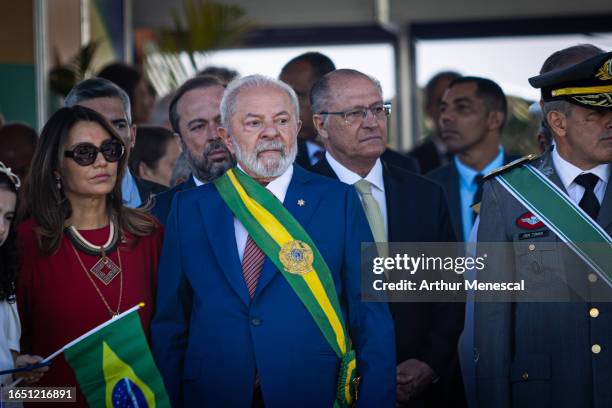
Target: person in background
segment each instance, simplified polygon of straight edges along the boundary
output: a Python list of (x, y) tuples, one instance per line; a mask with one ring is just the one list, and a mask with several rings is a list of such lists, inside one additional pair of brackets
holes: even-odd
[[(225, 86), (233, 80), (240, 77), (240, 75), (237, 71), (224, 67), (214, 66), (210, 66), (197, 73), (197, 76), (212, 76), (216, 78)], [(186, 152), (184, 149), (178, 160), (172, 175), (171, 184), (173, 187), (188, 180), (191, 176), (192, 168), (186, 156)]]
[(442, 140), (454, 155), (452, 162), (427, 174), (428, 177), (437, 182), (444, 188), (448, 202), (453, 226), (457, 239), (464, 242), (468, 240), (476, 215), (472, 208), (472, 204), (480, 202), (482, 195), (482, 178), (489, 172), (517, 158), (506, 154), (500, 142), (501, 134), (507, 118), (507, 102), (506, 97), (499, 85), (489, 79), (477, 77), (461, 77), (454, 80), (448, 85), (441, 102), (439, 122)]
[(322, 158), (325, 153), (322, 141), (319, 141), (316, 129), (313, 124), (310, 97), (310, 92), (314, 83), (326, 74), (336, 69), (335, 65), (331, 59), (325, 55), (317, 52), (307, 52), (296, 57), (291, 60), (282, 68), (279, 79), (291, 86), (298, 96), (300, 107), (300, 120), (303, 122), (298, 135), (298, 154), (295, 162), (307, 170), (313, 166)]
[[(101, 78), (90, 78), (75, 85), (65, 99), (65, 106), (69, 107), (77, 105), (88, 107), (103, 115), (115, 129), (122, 139), (126, 150), (125, 155), (129, 158), (130, 150), (134, 147), (137, 133), (136, 127), (132, 122), (130, 98), (126, 92), (111, 81)], [(149, 196), (148, 192), (138, 178), (134, 176), (128, 168), (121, 181), (121, 188), (123, 199), (127, 206), (136, 208), (145, 204)]]
[(150, 117), (155, 101), (155, 95), (152, 90), (143, 74), (137, 69), (131, 66), (121, 63), (113, 63), (106, 66), (99, 72), (97, 76), (108, 80), (114, 83), (126, 92), (131, 102), (131, 116), (135, 125), (149, 124)]
[(216, 66), (209, 66), (202, 70), (197, 73), (197, 76), (213, 76), (219, 79), (225, 86), (235, 79), (241, 77), (238, 71), (226, 67)]
[[(18, 273), (18, 266), (14, 222), (17, 203), (17, 192), (21, 184), (20, 178), (0, 161), (0, 334), (0, 371), (11, 369), (13, 366), (20, 367), (38, 363), (43, 360), (41, 356), (19, 355), (20, 345), (21, 328), (16, 303), (15, 285)], [(17, 378), (24, 378), (28, 385), (37, 382), (48, 369), (48, 367), (43, 367), (32, 371), (0, 376), (0, 386), (10, 384)]]
[[(311, 109), (311, 90), (315, 82), (328, 73), (336, 69), (332, 60), (325, 55), (317, 52), (307, 52), (292, 59), (282, 68), (279, 79), (291, 86), (297, 94), (300, 106), (300, 118), (302, 126), (298, 135), (298, 153), (296, 163), (309, 171), (325, 154), (323, 143), (319, 139), (313, 123), (313, 113)], [(387, 147), (381, 158), (385, 162), (419, 174), (419, 167), (415, 159), (406, 156)]]
[(30, 165), (38, 138), (37, 132), (33, 128), (21, 123), (9, 123), (0, 128), (0, 160), (23, 180), (26, 175)]
[(156, 100), (151, 113), (150, 124), (154, 126), (160, 126), (165, 128), (171, 130), (171, 126), (168, 115), (170, 103), (174, 96), (174, 92), (171, 92)]
[[(100, 324), (141, 302), (149, 306), (139, 310), (144, 332), (148, 335), (157, 280), (158, 261), (161, 248), (162, 229), (145, 210), (125, 207), (121, 197), (121, 177), (126, 170), (127, 162), (123, 140), (103, 116), (92, 109), (77, 105), (58, 109), (43, 128), (33, 161), (40, 164), (32, 167), (24, 186), (23, 202), (19, 211), (32, 217), (19, 225), (17, 234), (20, 271), (17, 286), (17, 297), (22, 329), (21, 347), (28, 353), (46, 356)], [(62, 356), (57, 356), (40, 386), (77, 386), (76, 378)], [(73, 407), (87, 406), (81, 392), (77, 390), (77, 403), (67, 404)]]
[(453, 71), (444, 71), (438, 73), (431, 78), (425, 86), (424, 95), (424, 114), (431, 122), (432, 130), (429, 138), (411, 151), (408, 155), (418, 160), (422, 173), (426, 174), (435, 169), (444, 165), (448, 164), (452, 157), (452, 153), (448, 151), (448, 149), (440, 137), (440, 127), (439, 123), (440, 109), (440, 105), (443, 95), (451, 81), (462, 76), (458, 73)]
[(173, 132), (165, 128), (156, 126), (140, 126), (137, 130), (137, 141), (131, 152), (129, 159), (129, 166), (131, 170), (150, 190), (151, 194), (158, 194), (166, 190), (170, 185), (171, 174), (181, 150), (179, 142)]
[(189, 172), (186, 180), (167, 191), (156, 196), (152, 213), (161, 223), (165, 224), (174, 196), (177, 192), (193, 188), (209, 182), (220, 176), (229, 168), (235, 166), (235, 160), (227, 147), (220, 138), (217, 130), (220, 125), (220, 105), (225, 87), (222, 81), (212, 76), (198, 76), (187, 81), (176, 91), (173, 99), (170, 104), (169, 117), (175, 134), (180, 140), (183, 152), (189, 164)]

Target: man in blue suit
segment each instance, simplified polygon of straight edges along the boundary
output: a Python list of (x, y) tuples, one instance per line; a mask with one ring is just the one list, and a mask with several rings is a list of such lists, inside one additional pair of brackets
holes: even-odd
[(225, 86), (218, 78), (210, 76), (200, 76), (188, 80), (176, 91), (169, 107), (169, 117), (172, 128), (179, 137), (188, 162), (192, 170), (192, 174), (185, 181), (162, 193), (155, 196), (154, 206), (152, 210), (153, 215), (163, 224), (166, 222), (173, 198), (177, 192), (193, 188), (206, 183), (221, 175), (229, 168), (235, 165), (235, 161), (227, 148), (219, 137), (217, 130), (220, 123), (220, 114), (219, 109)]
[[(160, 267), (156, 312), (152, 326), (153, 352), (173, 404), (179, 406), (267, 407), (332, 407), (336, 397), (340, 361), (313, 318), (285, 277), (274, 265), (272, 259), (256, 254), (257, 248), (244, 226), (233, 214), (213, 183), (199, 188), (177, 193), (168, 218)], [(300, 125), (297, 97), (292, 89), (280, 81), (260, 76), (248, 76), (228, 85), (221, 104), (222, 127), (220, 134), (237, 159), (239, 169), (266, 187), (298, 222), (316, 245), (329, 269), (340, 304), (341, 313), (356, 353), (357, 373), (361, 378), (357, 406), (393, 407), (395, 402), (395, 350), (393, 325), (386, 302), (362, 302), (360, 275), (360, 243), (373, 241), (361, 204), (353, 187), (308, 172), (293, 164), (297, 149), (297, 135)], [(256, 274), (250, 273), (260, 257), (262, 265)]]

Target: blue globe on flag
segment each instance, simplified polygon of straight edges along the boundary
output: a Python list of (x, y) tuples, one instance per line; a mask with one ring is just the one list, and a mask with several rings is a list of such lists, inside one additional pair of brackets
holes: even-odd
[(114, 408), (148, 408), (149, 406), (141, 389), (133, 382), (128, 378), (122, 378), (114, 385), (112, 393), (112, 402)]

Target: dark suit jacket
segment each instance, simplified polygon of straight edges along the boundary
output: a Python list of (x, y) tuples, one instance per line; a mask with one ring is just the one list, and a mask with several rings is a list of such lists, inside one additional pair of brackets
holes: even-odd
[[(459, 173), (455, 164), (454, 161), (429, 173), (426, 176), (441, 185), (445, 192), (449, 207), (451, 221), (456, 235), (459, 241), (463, 241), (463, 226), (461, 218), (461, 204), (459, 182), (460, 184)], [(504, 165), (520, 157), (505, 154), (503, 163)]]
[(418, 146), (409, 152), (407, 155), (416, 159), (420, 167), (422, 173), (426, 174), (435, 169), (439, 167), (443, 164), (441, 160), (440, 155), (433, 141), (428, 139), (427, 141)]
[[(331, 407), (336, 394), (339, 360), (304, 305), (269, 258), (265, 260), (253, 299), (249, 297), (236, 245), (234, 216), (213, 183), (176, 194), (166, 225), (164, 244), (160, 262), (156, 309), (151, 328), (153, 353), (174, 407), (250, 407), (257, 373), (266, 407)], [(360, 245), (373, 239), (362, 208), (354, 188), (295, 167), (283, 204), (310, 236), (327, 263), (339, 298), (344, 300), (341, 307), (357, 356), (359, 374), (363, 376), (356, 407), (393, 407), (395, 399), (395, 361), (392, 320), (386, 303), (361, 301)]]
[(388, 148), (383, 152), (380, 158), (382, 162), (395, 167), (414, 173), (418, 174), (422, 173), (418, 163), (414, 158), (407, 156), (392, 149)]
[(296, 158), (295, 163), (299, 165), (305, 169), (310, 170), (312, 166), (311, 166), (307, 148), (306, 141), (302, 139), (298, 139), (297, 144), (298, 142), (298, 150)]
[[(440, 380), (412, 402), (409, 407), (460, 407), (465, 404), (463, 387), (458, 363), (457, 346), (459, 336), (463, 329), (464, 313), (464, 303), (425, 303), (395, 302), (390, 304), (395, 323), (397, 358), (398, 363), (414, 358), (424, 361), (440, 376)], [(441, 187), (423, 177), (396, 167), (383, 163), (383, 174), (387, 211), (389, 242), (452, 242), (456, 240), (450, 221), (445, 197)], [(336, 179), (338, 179), (325, 157), (312, 168), (314, 172)]]
[(151, 181), (138, 178), (135, 178), (137, 187), (140, 195), (143, 206), (147, 205), (148, 201), (156, 195), (168, 190), (168, 187)]
[(191, 174), (190, 174), (186, 181), (183, 182), (166, 191), (154, 196), (154, 204), (151, 212), (159, 221), (163, 225), (165, 225), (171, 206), (173, 198), (177, 192), (195, 188), (196, 185)]

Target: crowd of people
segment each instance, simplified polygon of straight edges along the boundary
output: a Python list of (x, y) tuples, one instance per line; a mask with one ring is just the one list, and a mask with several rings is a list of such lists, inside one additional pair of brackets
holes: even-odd
[[(153, 89), (138, 69), (115, 62), (72, 88), (63, 107), (53, 113), (39, 134), (22, 124), (3, 124), (0, 134), (0, 370), (34, 364), (92, 328), (143, 301), (140, 318), (172, 406), (285, 407), (289, 406), (438, 407), (611, 407), (612, 315), (609, 304), (589, 302), (546, 303), (476, 302), (473, 293), (462, 293), (462, 302), (401, 302), (367, 301), (362, 298), (361, 245), (365, 242), (514, 242), (503, 261), (512, 266), (528, 265), (538, 283), (557, 280), (548, 263), (560, 262), (556, 251), (540, 249), (540, 243), (576, 241), (586, 224), (612, 245), (612, 189), (608, 185), (612, 160), (612, 53), (584, 43), (544, 56), (542, 70), (528, 81), (542, 92), (542, 110), (541, 155), (520, 159), (506, 152), (500, 137), (508, 118), (508, 103), (502, 88), (492, 80), (450, 71), (436, 74), (425, 87), (425, 113), (434, 124), (430, 138), (407, 154), (389, 148), (387, 124), (391, 109), (376, 78), (353, 69), (337, 69), (330, 58), (316, 51), (299, 55), (282, 67), (278, 79), (210, 67), (156, 102)], [(87, 406), (74, 374), (61, 355), (49, 366), (5, 376), (0, 383), (77, 388), (77, 402), (68, 406)], [(520, 185), (506, 190), (499, 179), (529, 167), (556, 186), (557, 196), (546, 196), (542, 187), (523, 193)], [(565, 220), (554, 221), (557, 201), (573, 210), (583, 224), (565, 226)], [(567, 261), (567, 269), (584, 270), (585, 282), (606, 281), (581, 262)], [(527, 228), (521, 227), (521, 217), (536, 217)], [(548, 206), (540, 211), (537, 193)], [(530, 244), (526, 253), (519, 244)]]

